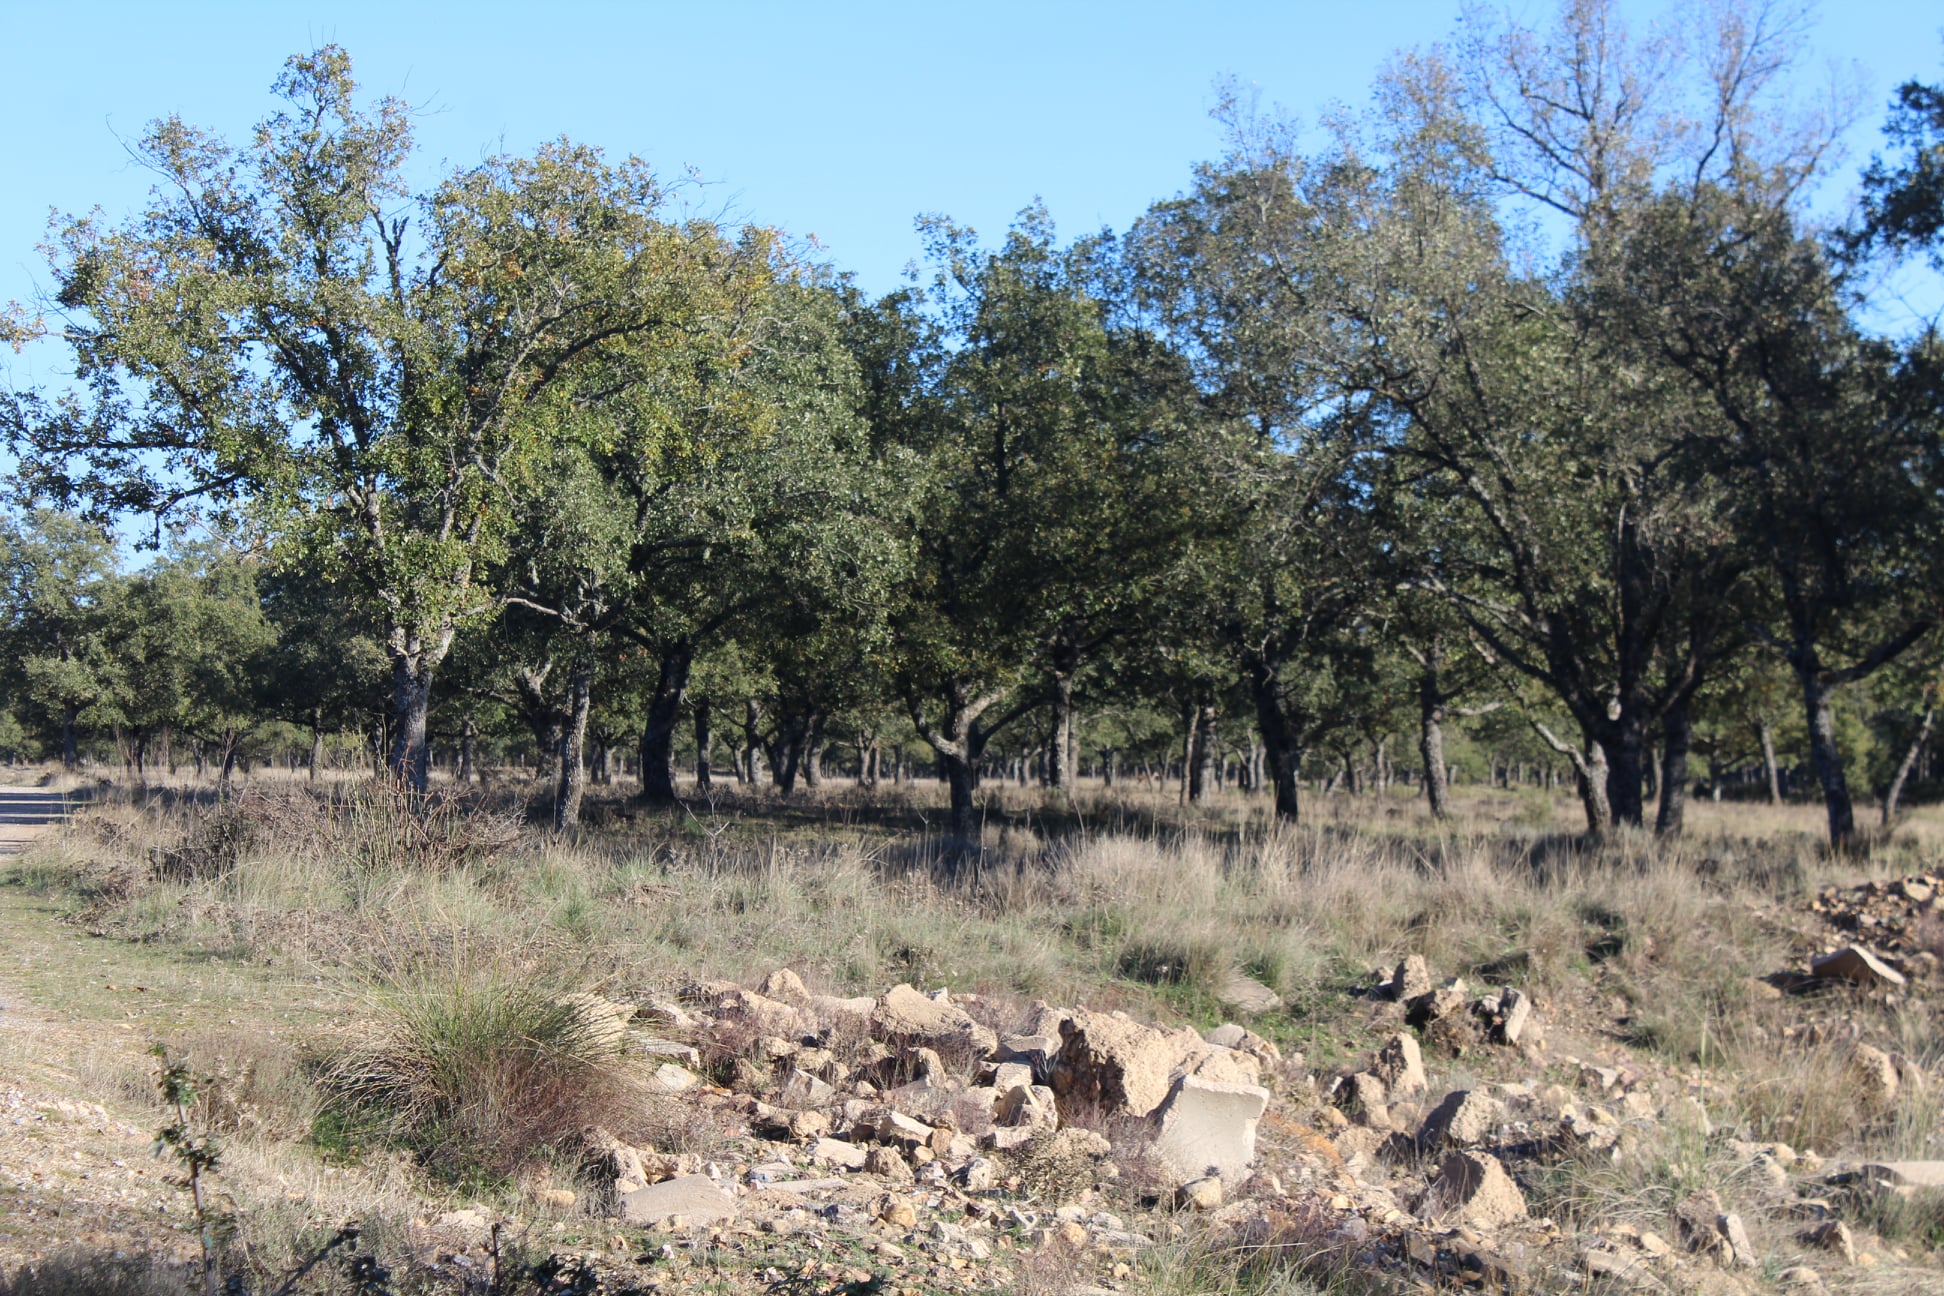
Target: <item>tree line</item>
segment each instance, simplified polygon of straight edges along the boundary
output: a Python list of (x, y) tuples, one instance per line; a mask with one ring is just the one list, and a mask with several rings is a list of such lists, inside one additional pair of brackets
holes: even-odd
[[(568, 141), (458, 169), (418, 189), (408, 108), (359, 96), (347, 53), (331, 46), (291, 59), (274, 87), (281, 106), (242, 144), (165, 117), (136, 148), (158, 180), (142, 212), (56, 221), (47, 301), (8, 313), (10, 340), (63, 342), (75, 383), (0, 397), (18, 499), (4, 536), (9, 726), (74, 758), (85, 735), (112, 731), (138, 763), (181, 734), (227, 769), (265, 721), (325, 739), (355, 730), (395, 776), (423, 789), (436, 751), (470, 777), (478, 744), (520, 731), (555, 777), (554, 823), (574, 824), (586, 783), (629, 749), (646, 799), (673, 801), (677, 750), (790, 793), (841, 742), (867, 780), (924, 764), (949, 784), (952, 833), (974, 834), (978, 780), (1023, 770), (1058, 790), (1136, 756), (1175, 764), (1191, 797), (1233, 776), (1297, 820), (1306, 781), (1408, 773), (1444, 816), (1451, 739), (1569, 773), (1594, 836), (1622, 824), (1678, 834), (1698, 752), (1718, 792), (1726, 771), (1807, 772), (1837, 844), (1858, 836), (1851, 783), (1860, 758), (1887, 811), (1927, 767), (1937, 690), (1944, 356), (1934, 330), (1868, 326), (1890, 268), (1944, 265), (1944, 89), (1905, 84), (1852, 211), (1819, 223), (1809, 198), (1832, 175), (1845, 104), (1798, 94), (1804, 27), (1779, 4), (1729, 5), (1635, 36), (1606, 0), (1566, 0), (1542, 28), (1470, 9), (1449, 45), (1395, 55), (1362, 113), (1337, 112), (1315, 133), (1225, 94), (1226, 149), (1128, 228), (1065, 241), (1035, 205), (993, 246), (942, 216), (919, 221), (933, 275), (877, 300), (774, 230), (721, 222), (647, 168)], [(107, 526), (133, 517), (159, 556), (126, 567)]]

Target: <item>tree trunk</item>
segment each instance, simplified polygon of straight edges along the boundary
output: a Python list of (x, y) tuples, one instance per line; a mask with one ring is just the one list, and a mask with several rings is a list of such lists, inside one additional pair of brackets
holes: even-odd
[(311, 782), (315, 782), (323, 759), (324, 739), (320, 716), (314, 713), (311, 726), (311, 741), (308, 759), (308, 777)]
[(712, 710), (710, 702), (705, 698), (696, 700), (693, 709), (694, 734), (696, 747), (695, 777), (698, 791), (706, 793), (712, 790), (711, 752), (713, 738), (712, 731)]
[(821, 786), (821, 773), (819, 764), (824, 751), (824, 718), (821, 713), (812, 712), (804, 725), (801, 771), (805, 786), (813, 790)]
[(388, 764), (389, 772), (411, 790), (424, 793), (428, 785), (427, 724), (434, 672), (428, 653), (401, 653), (393, 653), (392, 717), (396, 726)]
[(1446, 713), (1436, 674), (1428, 671), (1420, 679), (1420, 734), (1419, 751), (1424, 771), (1424, 781), (1428, 807), (1433, 818), (1442, 822), (1450, 817), (1450, 803), (1444, 751), (1443, 723)]
[(63, 706), (61, 728), (63, 760), (64, 767), (71, 771), (78, 768), (78, 717), (79, 707), (71, 702)]
[(1575, 781), (1587, 822), (1586, 838), (1592, 843), (1604, 841), (1613, 817), (1607, 794), (1611, 783), (1604, 750), (1596, 745), (1590, 745), (1590, 759), (1583, 755), (1575, 764)]
[(1076, 775), (1074, 722), (1072, 702), (1074, 674), (1077, 668), (1077, 656), (1068, 645), (1055, 646), (1053, 676), (1053, 720), (1048, 763), (1048, 783), (1055, 789), (1071, 793)]
[(1670, 839), (1679, 837), (1682, 832), (1688, 776), (1687, 770), (1691, 741), (1691, 719), (1688, 701), (1684, 698), (1670, 707), (1664, 718), (1663, 748), (1659, 781), (1659, 797), (1655, 825), (1656, 836)]
[(585, 787), (584, 748), (590, 710), (594, 663), (591, 653), (577, 658), (569, 680), (569, 693), (558, 757), (558, 778), (553, 810), (553, 828), (556, 833), (564, 833), (577, 826)]
[(1647, 750), (1643, 725), (1637, 714), (1626, 714), (1611, 724), (1599, 740), (1606, 771), (1605, 799), (1609, 807), (1612, 823), (1639, 827), (1644, 823), (1643, 772)]
[(656, 686), (644, 724), (639, 748), (641, 767), (641, 799), (651, 805), (672, 805), (677, 800), (673, 768), (674, 731), (688, 682), (693, 656), (693, 647), (685, 641), (678, 641), (665, 649), (661, 658)]
[(1773, 729), (1767, 719), (1763, 718), (1758, 723), (1758, 734), (1762, 752), (1769, 804), (1776, 807), (1783, 803), (1779, 766), (1776, 755)]
[(1215, 763), (1217, 741), (1216, 726), (1217, 708), (1211, 704), (1203, 704), (1194, 709), (1188, 753), (1189, 763), (1188, 801), (1193, 804), (1202, 804), (1207, 797)]
[(1935, 712), (1933, 707), (1924, 712), (1920, 725), (1893, 778), (1885, 795), (1882, 806), (1882, 825), (1887, 829), (1895, 819), (1902, 794), (1910, 775), (1916, 766), (1933, 724)]
[(1302, 757), (1299, 733), (1286, 714), (1277, 692), (1274, 668), (1267, 662), (1251, 658), (1245, 665), (1269, 779), (1274, 789), (1274, 814), (1277, 819), (1293, 824), (1300, 821), (1300, 773)]
[(1855, 824), (1852, 804), (1837, 740), (1834, 717), (1827, 688), (1817, 667), (1812, 664), (1797, 669), (1809, 735), (1811, 763), (1817, 775), (1824, 797), (1830, 843), (1839, 849), (1851, 847), (1855, 840)]

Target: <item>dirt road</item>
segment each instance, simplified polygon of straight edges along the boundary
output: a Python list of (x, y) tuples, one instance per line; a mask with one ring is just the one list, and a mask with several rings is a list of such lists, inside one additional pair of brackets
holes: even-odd
[(70, 811), (73, 799), (71, 794), (39, 788), (0, 786), (0, 856), (20, 854), (37, 836), (65, 820)]

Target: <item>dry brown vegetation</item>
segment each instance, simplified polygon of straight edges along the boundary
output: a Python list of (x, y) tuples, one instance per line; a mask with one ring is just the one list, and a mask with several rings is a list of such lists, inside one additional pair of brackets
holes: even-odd
[[(1416, 952), (1441, 975), (1525, 988), (1547, 1024), (1547, 1053), (1440, 1060), (1450, 1086), (1495, 1080), (1571, 1080), (1565, 1057), (1629, 1060), (1698, 1100), (1714, 1134), (1664, 1120), (1625, 1151), (1561, 1158), (1526, 1183), (1533, 1210), (1573, 1234), (1664, 1227), (1671, 1205), (1703, 1186), (1732, 1202), (1764, 1190), (1732, 1143), (1784, 1143), (1829, 1162), (1943, 1157), (1939, 1084), (1906, 1087), (1888, 1107), (1862, 1102), (1846, 1069), (1853, 1037), (1895, 1049), (1934, 1077), (1944, 1072), (1944, 1037), (1922, 987), (1909, 996), (1781, 996), (1759, 978), (1803, 965), (1829, 938), (1806, 908), (1818, 887), (1921, 871), (1944, 829), (1935, 811), (1920, 812), (1871, 855), (1834, 857), (1818, 846), (1812, 807), (1695, 806), (1685, 843), (1624, 837), (1591, 854), (1556, 829), (1571, 809), (1528, 793), (1476, 792), (1454, 825), (1434, 825), (1409, 800), (1319, 799), (1309, 825), (1284, 829), (1239, 796), (1201, 811), (1092, 794), (1077, 810), (1014, 792), (988, 822), (984, 852), (969, 858), (919, 830), (926, 788), (872, 798), (850, 787), (780, 808), (720, 798), (665, 817), (633, 817), (621, 803), (594, 808), (603, 825), (566, 842), (517, 825), (517, 806), (438, 801), (419, 828), (411, 800), (349, 786), (326, 792), (265, 782), (233, 797), (106, 791), (74, 825), (8, 866), (7, 905), (53, 908), (76, 930), (63, 956), (174, 962), (225, 1023), (143, 1023), (213, 1076), (202, 1119), (232, 1142), (245, 1245), (264, 1271), (321, 1244), (314, 1210), (301, 1221), (245, 1184), (332, 1176), (367, 1183), (369, 1235), (440, 1198), (520, 1204), (534, 1183), (572, 1174), (571, 1137), (585, 1125), (627, 1125), (640, 1140), (671, 1152), (712, 1148), (720, 1133), (689, 1108), (645, 1102), (636, 1076), (559, 999), (580, 991), (643, 1004), (710, 977), (753, 982), (786, 966), (819, 992), (872, 995), (899, 981), (983, 994), (997, 1014), (1038, 998), (1207, 1027), (1225, 1018), (1221, 986), (1237, 970), (1271, 985), (1290, 1006), (1249, 1022), (1321, 1078), (1355, 1068), (1372, 1047), (1374, 972)], [(1355, 1286), (1354, 1266), (1288, 1238), (1242, 1257), (1197, 1251), (1192, 1232), (1145, 1259), (1144, 1290), (1269, 1292)], [(1923, 1203), (1858, 1203), (1850, 1215), (1884, 1266), (1829, 1273), (1829, 1283), (1863, 1292), (1933, 1278), (1944, 1217)], [(1759, 1231), (1769, 1279), (1793, 1261), (1824, 1261), (1782, 1224)], [(1079, 1268), (1044, 1256), (1014, 1275), (1020, 1291), (1079, 1290)], [(87, 1015), (91, 988), (47, 970), (32, 989), (52, 1011)], [(129, 1066), (104, 1068), (119, 1101), (137, 1106), (145, 1081)], [(722, 1039), (724, 1064), (747, 1048)]]

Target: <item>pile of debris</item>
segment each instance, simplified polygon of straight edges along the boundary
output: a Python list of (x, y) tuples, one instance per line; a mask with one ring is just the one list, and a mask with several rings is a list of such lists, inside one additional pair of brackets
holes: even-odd
[[(1700, 1088), (1624, 1060), (1547, 1056), (1534, 1000), (1516, 988), (1474, 993), (1457, 980), (1438, 985), (1414, 955), (1379, 982), (1379, 1045), (1357, 1064), (1319, 1075), (1239, 1023), (1203, 1032), (1146, 1025), (1123, 1014), (1036, 1003), (1017, 1013), (977, 996), (896, 986), (877, 999), (814, 995), (787, 969), (752, 987), (712, 982), (636, 1006), (585, 998), (577, 1006), (653, 1067), (655, 1087), (701, 1109), (726, 1135), (716, 1151), (676, 1155), (628, 1145), (602, 1129), (584, 1133), (579, 1191), (539, 1185), (538, 1200), (715, 1247), (805, 1234), (864, 1263), (849, 1278), (883, 1291), (1005, 1288), (1038, 1256), (1063, 1256), (1106, 1290), (1130, 1290), (1142, 1250), (1191, 1237), (1236, 1257), (1261, 1256), (1390, 1276), (1401, 1290), (1447, 1285), (1737, 1291), (1762, 1262), (1744, 1219), (1707, 1191), (1684, 1197), (1657, 1229), (1630, 1225), (1572, 1237), (1527, 1207), (1536, 1172), (1565, 1160), (1625, 1162), (1677, 1137), (1700, 1140), (1764, 1190), (1762, 1216), (1801, 1222), (1800, 1244), (1858, 1264), (1871, 1262), (1832, 1205), (1862, 1193), (1921, 1192), (1944, 1165), (1825, 1166), (1813, 1152), (1741, 1141), (1712, 1125)], [(1488, 1051), (1512, 1067), (1543, 1059), (1546, 1076), (1441, 1090), (1431, 1082), (1440, 1059)], [(1895, 1083), (1925, 1083), (1906, 1060)]]

